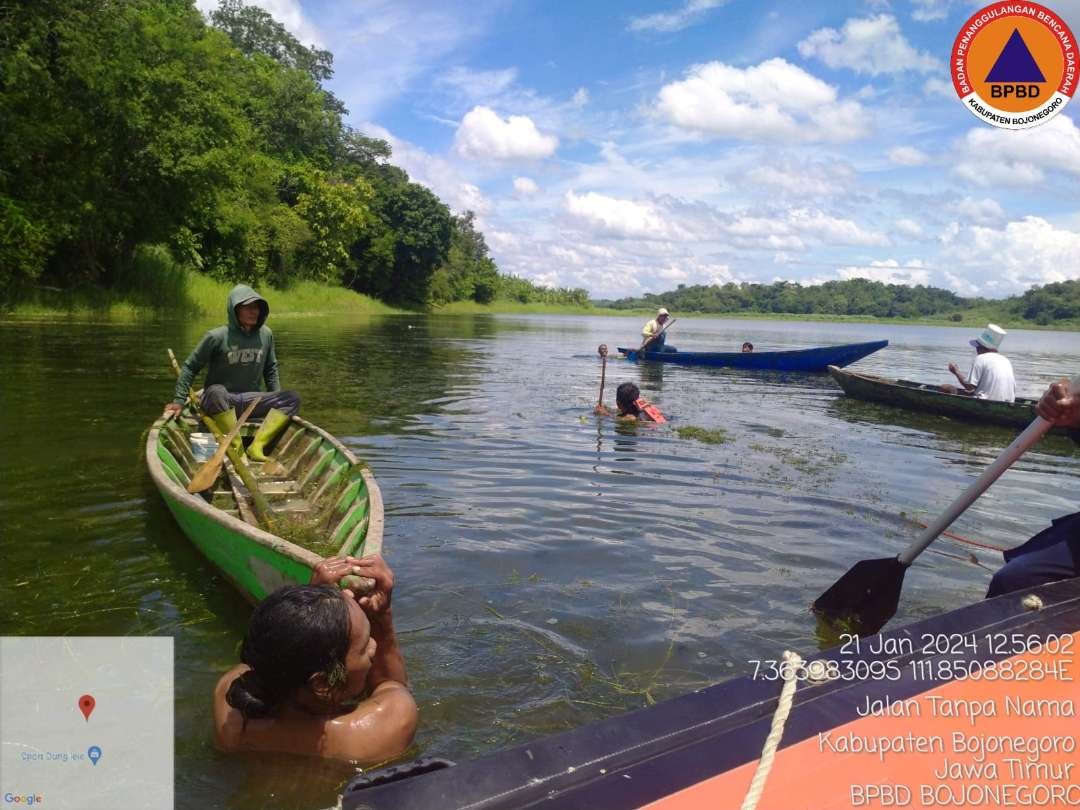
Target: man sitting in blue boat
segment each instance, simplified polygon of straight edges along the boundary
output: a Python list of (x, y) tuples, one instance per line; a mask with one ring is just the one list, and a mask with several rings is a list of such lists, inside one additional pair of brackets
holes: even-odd
[(977, 338), (969, 342), (975, 348), (977, 355), (970, 374), (965, 379), (955, 363), (950, 363), (948, 369), (958, 380), (962, 388), (947, 384), (940, 386), (945, 393), (968, 395), (976, 398), (1010, 402), (1015, 402), (1015, 380), (1012, 366), (1009, 360), (999, 352), (1000, 345), (1007, 332), (991, 322)]
[(666, 331), (663, 326), (669, 321), (670, 317), (668, 310), (664, 307), (660, 307), (655, 318), (646, 323), (642, 330), (644, 341), (641, 347), (640, 352), (677, 352), (675, 347), (666, 345)]
[[(399, 756), (412, 742), (418, 719), (417, 706), (408, 688), (404, 661), (396, 641), (391, 614), (392, 572), (380, 556), (360, 558), (345, 557), (325, 559), (316, 567), (309, 585), (287, 586), (268, 595), (254, 610), (241, 650), (242, 663), (221, 677), (214, 692), (215, 743), (224, 751), (273, 751), (346, 760), (365, 767)], [(374, 592), (360, 597), (337, 585), (347, 575), (368, 577), (376, 581)]]
[[(1052, 525), (1017, 548), (1004, 552), (1006, 563), (992, 578), (987, 594), (988, 598), (1064, 579), (1080, 576), (1080, 512), (1053, 519)], [(1072, 393), (1069, 382), (1063, 380), (1051, 385), (1037, 404), (1036, 413), (1056, 426), (1080, 430), (1080, 398)], [(1079, 441), (1078, 434), (1074, 433), (1073, 438)]]
[[(193, 380), (203, 367), (208, 367), (201, 404), (204, 411), (226, 436), (236, 424), (238, 415), (259, 395), (264, 383), (266, 390), (252, 416), (264, 420), (247, 449), (247, 457), (255, 461), (267, 461), (264, 449), (287, 425), (291, 417), (299, 411), (300, 397), (293, 391), (281, 390), (273, 334), (265, 324), (269, 314), (269, 303), (249, 286), (237, 285), (230, 291), (227, 301), (227, 324), (208, 331), (184, 362), (175, 389), (173, 401), (165, 406), (165, 412), (179, 414)], [(233, 441), (233, 447), (241, 454), (245, 451), (238, 435)]]
[[(637, 386), (630, 382), (625, 382), (617, 388), (616, 401), (618, 412), (615, 416), (618, 420), (652, 422), (663, 424), (667, 421), (659, 409), (640, 396), (640, 392)], [(611, 411), (602, 404), (598, 404), (594, 411), (601, 415), (612, 415)]]

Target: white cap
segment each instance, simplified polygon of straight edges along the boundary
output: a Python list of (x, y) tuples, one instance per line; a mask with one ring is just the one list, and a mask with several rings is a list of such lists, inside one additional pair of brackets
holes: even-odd
[(997, 351), (1000, 347), (1001, 343), (1007, 332), (997, 325), (990, 323), (976, 339), (969, 341), (970, 345), (974, 347), (981, 345), (987, 349)]
[(668, 316), (669, 314), (668, 310), (664, 307), (660, 307), (657, 312), (657, 316)]

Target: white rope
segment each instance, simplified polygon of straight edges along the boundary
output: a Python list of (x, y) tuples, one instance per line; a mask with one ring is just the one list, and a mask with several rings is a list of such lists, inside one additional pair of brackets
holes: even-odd
[(803, 659), (796, 652), (784, 651), (781, 672), (784, 682), (773, 718), (771, 728), (764, 745), (763, 750), (749, 788), (740, 810), (755, 810), (759, 801), (774, 760), (793, 701), (797, 683), (797, 678)]

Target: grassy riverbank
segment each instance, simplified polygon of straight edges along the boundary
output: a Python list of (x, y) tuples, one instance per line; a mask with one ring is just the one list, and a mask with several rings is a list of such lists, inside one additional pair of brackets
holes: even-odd
[[(150, 249), (139, 255), (128, 279), (122, 279), (115, 290), (88, 288), (67, 289), (39, 288), (3, 313), (9, 320), (49, 320), (59, 318), (93, 321), (131, 321), (176, 315), (195, 317), (223, 317), (227, 294), (235, 284), (217, 280), (175, 265), (166, 254)], [(259, 291), (269, 299), (274, 317), (344, 316), (394, 314), (402, 311), (375, 299), (338, 286), (302, 280), (283, 290), (264, 288)]]

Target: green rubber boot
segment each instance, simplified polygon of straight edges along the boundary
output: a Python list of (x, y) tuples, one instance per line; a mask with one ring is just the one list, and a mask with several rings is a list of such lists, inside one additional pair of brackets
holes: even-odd
[[(235, 411), (231, 408), (227, 410), (209, 417), (215, 424), (223, 435), (227, 435), (235, 426), (238, 420)], [(239, 434), (231, 441), (231, 448), (243, 457), (244, 451), (242, 440)]]
[(291, 418), (288, 414), (275, 408), (268, 411), (253, 439), (247, 449), (247, 455), (251, 460), (262, 462), (268, 461), (265, 451), (265, 446), (278, 436), (288, 424)]

